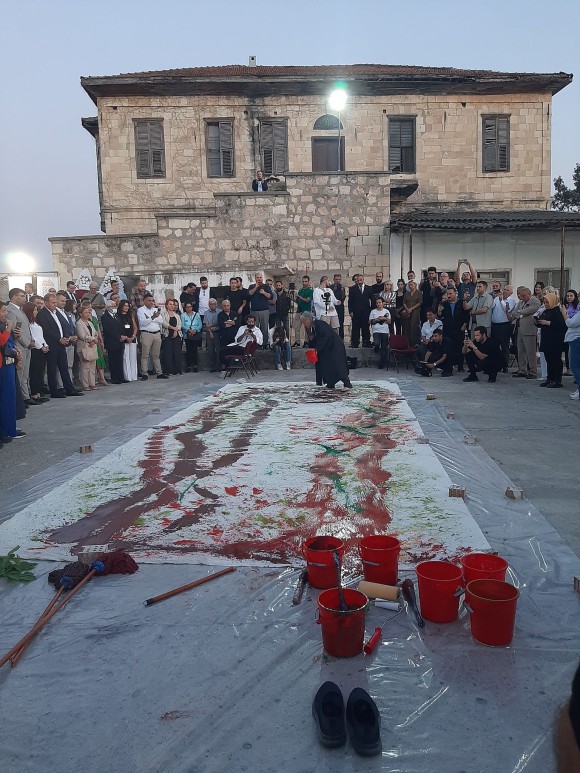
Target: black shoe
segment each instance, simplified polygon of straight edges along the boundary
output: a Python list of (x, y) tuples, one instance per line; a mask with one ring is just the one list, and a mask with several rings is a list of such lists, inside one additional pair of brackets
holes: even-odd
[(295, 342), (293, 345), (293, 348), (300, 348), (300, 346), (299, 342)]
[(562, 388), (562, 383), (554, 382), (550, 382), (547, 384), (547, 388)]
[(16, 435), (11, 437), (14, 439), (18, 439), (22, 438), (26, 436), (26, 433), (23, 431), (17, 428), (16, 429)]
[(496, 383), (497, 378), (497, 374), (493, 374), (495, 375), (489, 375), (488, 379), (488, 383)]
[(312, 714), (315, 721), (320, 744), (326, 748), (336, 748), (342, 746), (346, 743), (346, 731), (344, 711), (344, 701), (341, 691), (335, 683), (328, 681), (321, 686), (317, 692), (312, 705)]
[(59, 392), (57, 393), (51, 394), (51, 398), (55, 399), (60, 398), (64, 398), (67, 396), (65, 392), (61, 393)]
[(111, 383), (115, 385), (119, 385), (123, 383), (122, 381), (118, 380), (111, 380)]
[(542, 387), (546, 387), (548, 386), (550, 382), (546, 380), (546, 381), (540, 383), (539, 386)]
[(373, 348), (373, 345), (369, 342), (363, 342), (362, 346), (364, 347), (362, 348)]
[(168, 380), (169, 378), (169, 376), (165, 374), (160, 374), (156, 376), (159, 379), (163, 379)]
[(348, 381), (343, 381), (344, 388), (351, 389), (353, 388), (353, 384), (349, 381), (351, 380), (346, 380)]
[(49, 402), (49, 398), (43, 397), (39, 397), (41, 398), (35, 398), (37, 403), (39, 404), (43, 404), (44, 403)]
[(501, 372), (505, 374), (509, 373), (508, 372), (508, 368), (507, 367), (503, 367)]
[(130, 381), (125, 379), (124, 379), (120, 382), (123, 383), (130, 383)]
[(443, 377), (450, 377), (454, 374), (452, 372), (448, 371), (443, 371), (441, 375)]
[(309, 347), (308, 343), (304, 343), (302, 346), (302, 348), (309, 348)]
[(147, 381), (148, 379), (148, 375), (145, 375), (143, 374), (139, 376), (139, 379), (142, 381)]
[(84, 396), (84, 394), (82, 391), (74, 390), (74, 391), (67, 393), (66, 394), (67, 397), (74, 396)]
[(457, 369), (458, 374), (459, 373), (461, 373), (465, 372), (463, 366), (459, 366)]
[(463, 382), (476, 382), (479, 380), (477, 375), (474, 373), (470, 374), (470, 375), (463, 379)]
[(29, 407), (36, 405), (40, 405), (41, 403), (37, 400), (35, 398), (31, 398), (29, 399), (24, 401), (26, 406)]
[(196, 373), (198, 372), (198, 367), (196, 366), (193, 367), (193, 372)]
[(2, 444), (7, 444), (11, 442), (13, 438), (10, 436), (3, 436), (1, 437), (0, 438), (0, 442), (4, 443)]
[(373, 756), (381, 753), (382, 749), (380, 734), (380, 716), (376, 704), (367, 692), (361, 688), (355, 688), (350, 694), (347, 702), (346, 713), (346, 722), (351, 744), (357, 753), (363, 756)]
[(379, 364), (378, 367), (378, 369), (384, 369), (384, 364)]
[(526, 374), (519, 372), (515, 372), (517, 373), (513, 373), (512, 376), (514, 378), (526, 378)]

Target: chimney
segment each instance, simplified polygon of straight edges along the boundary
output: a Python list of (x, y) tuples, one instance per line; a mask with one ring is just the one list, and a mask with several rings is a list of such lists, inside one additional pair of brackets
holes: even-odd
[(255, 67), (256, 65), (256, 57), (255, 55), (253, 56), (249, 56), (248, 65), (250, 67)]

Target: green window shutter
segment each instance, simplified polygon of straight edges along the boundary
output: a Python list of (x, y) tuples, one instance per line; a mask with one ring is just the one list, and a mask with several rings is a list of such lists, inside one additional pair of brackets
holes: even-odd
[(162, 121), (140, 121), (135, 121), (135, 135), (137, 178), (165, 178), (165, 163), (164, 142), (163, 125)]

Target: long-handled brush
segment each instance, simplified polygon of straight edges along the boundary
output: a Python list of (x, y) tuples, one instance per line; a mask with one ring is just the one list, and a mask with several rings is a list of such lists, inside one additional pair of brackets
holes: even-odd
[[(67, 564), (61, 569), (54, 570), (48, 574), (48, 583), (54, 585), (56, 591), (53, 597), (38, 619), (37, 623), (44, 619), (53, 608), (65, 591), (71, 591), (88, 574), (91, 569), (90, 565), (78, 561)], [(11, 666), (14, 667), (22, 656), (30, 640), (27, 644), (23, 645), (20, 649), (14, 656), (10, 658)]]
[(103, 575), (112, 574), (132, 574), (137, 571), (138, 565), (128, 554), (121, 551), (115, 551), (103, 555), (92, 564), (89, 572), (62, 600), (55, 604), (49, 612), (35, 624), (25, 636), (0, 659), (0, 668), (26, 645), (63, 606), (93, 577), (97, 574)]

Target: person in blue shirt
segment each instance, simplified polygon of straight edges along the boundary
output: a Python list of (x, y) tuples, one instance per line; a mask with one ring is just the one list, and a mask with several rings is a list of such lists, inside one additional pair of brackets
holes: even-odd
[[(250, 304), (250, 309), (255, 319), (256, 324), (262, 332), (263, 341), (268, 342), (270, 307), (270, 301), (273, 297), (273, 292), (269, 286), (264, 283), (262, 272), (255, 273), (255, 283), (250, 285), (248, 289), (248, 297)], [(264, 348), (267, 348), (267, 344)]]
[(187, 301), (184, 306), (184, 310), (181, 316), (181, 330), (186, 349), (186, 372), (198, 372), (198, 349), (201, 342), (200, 336), (203, 326), (200, 314), (193, 310), (193, 304)]

